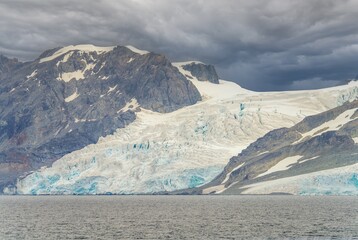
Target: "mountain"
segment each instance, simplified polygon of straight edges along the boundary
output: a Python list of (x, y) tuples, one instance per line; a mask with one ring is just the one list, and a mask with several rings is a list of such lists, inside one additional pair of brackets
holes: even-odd
[[(138, 110), (124, 111), (134, 118), (119, 127), (112, 125), (113, 133), (104, 134), (96, 141), (90, 142), (77, 150), (70, 150), (57, 160), (19, 178), (16, 184), (5, 191), (23, 194), (126, 194), (166, 192), (181, 189), (198, 187), (211, 181), (223, 170), (230, 158), (243, 150), (258, 138), (274, 129), (293, 126), (309, 115), (314, 115), (341, 105), (358, 97), (358, 83), (354, 82), (338, 87), (317, 90), (284, 92), (254, 92), (244, 89), (232, 82), (219, 80), (213, 67), (199, 62), (168, 63), (163, 64), (170, 72), (160, 76), (177, 76), (178, 81), (192, 90), (184, 91), (186, 98), (185, 102), (159, 100), (155, 97), (148, 99), (141, 95), (143, 84), (133, 84), (141, 79), (131, 79), (133, 72), (147, 78), (146, 74), (114, 67), (101, 69), (97, 77), (101, 83), (112, 80), (111, 72), (119, 71), (114, 81), (122, 94), (129, 95), (123, 103), (128, 105), (139, 106)], [(126, 64), (134, 62), (131, 58), (148, 58), (159, 55), (133, 53), (124, 48), (119, 48), (131, 55), (122, 61)], [(95, 99), (101, 99), (101, 95), (108, 93), (120, 95), (113, 89), (114, 85), (110, 85)], [(150, 85), (153, 92), (167, 92), (167, 88)], [(154, 61), (152, 66), (144, 66), (138, 70), (157, 69)], [(57, 50), (53, 50), (40, 58), (52, 57)], [(107, 111), (115, 114), (117, 109), (122, 109), (122, 106)], [(84, 116), (77, 116), (77, 123), (80, 123)], [(121, 76), (126, 76), (130, 81), (121, 80)], [(85, 96), (86, 92), (80, 92), (75, 95)], [(90, 133), (94, 130), (87, 128), (85, 133)], [(67, 77), (56, 73), (57, 78)], [(72, 96), (74, 89), (65, 96)], [(139, 104), (130, 101), (134, 97)], [(100, 88), (99, 84), (92, 89)], [(60, 58), (53, 63), (56, 65)], [(82, 82), (71, 80), (76, 83)], [(157, 105), (157, 100), (161, 105)]]
[(331, 110), (315, 115), (307, 117), (302, 121), (290, 128), (282, 128), (271, 131), (251, 144), (237, 156), (233, 157), (223, 171), (211, 183), (201, 187), (203, 193), (246, 194), (263, 194), (284, 193), (300, 195), (358, 195), (358, 100), (344, 104)]
[(8, 77), (9, 73), (13, 71), (13, 70), (19, 66), (21, 66), (21, 62), (20, 64), (17, 59), (10, 59), (2, 55), (0, 55), (0, 78), (3, 78)]
[(49, 166), (58, 159), (72, 152), (91, 144), (97, 143), (98, 139), (111, 134), (135, 121), (137, 112), (144, 108), (151, 111), (161, 113), (171, 112), (200, 101), (201, 97), (196, 87), (181, 74), (170, 62), (165, 56), (140, 50), (130, 46), (98, 47), (91, 45), (75, 45), (45, 51), (39, 58), (33, 61), (22, 63), (16, 60), (0, 56), (0, 189), (6, 185), (13, 184), (17, 177), (39, 169), (44, 166)]

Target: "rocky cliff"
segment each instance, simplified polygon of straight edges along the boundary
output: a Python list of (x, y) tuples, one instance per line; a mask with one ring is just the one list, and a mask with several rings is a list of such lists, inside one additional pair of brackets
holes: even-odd
[(197, 62), (192, 62), (185, 65), (183, 65), (183, 69), (190, 72), (192, 76), (197, 78), (200, 81), (208, 81), (212, 83), (219, 84), (219, 78), (214, 67), (214, 66), (201, 63)]

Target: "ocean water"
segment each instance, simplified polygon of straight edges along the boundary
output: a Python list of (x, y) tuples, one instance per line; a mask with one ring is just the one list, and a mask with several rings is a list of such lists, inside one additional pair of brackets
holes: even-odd
[(322, 197), (276, 196), (0, 196), (0, 239), (138, 239), (251, 239), (280, 238), (327, 239), (358, 239), (358, 197)]

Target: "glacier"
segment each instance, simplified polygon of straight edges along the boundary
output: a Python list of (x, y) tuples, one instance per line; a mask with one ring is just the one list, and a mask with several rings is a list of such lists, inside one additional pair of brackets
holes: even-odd
[(51, 167), (45, 167), (17, 180), (16, 190), (18, 194), (136, 194), (155, 193), (197, 187), (209, 182), (221, 172), (231, 156), (236, 155), (259, 137), (274, 129), (284, 127), (290, 127), (300, 121), (306, 116), (316, 114), (337, 106), (343, 101), (357, 98), (358, 82), (352, 82), (347, 85), (319, 90), (280, 92), (254, 92), (244, 89), (232, 82), (220, 80), (220, 84), (199, 81), (188, 72), (182, 68), (183, 63), (174, 63), (181, 73), (196, 86), (202, 96), (203, 100), (194, 105), (186, 107), (170, 113), (159, 113), (150, 111), (140, 107), (136, 120), (125, 128), (119, 129), (112, 135), (100, 138), (98, 142), (66, 155), (53, 163)]
[(244, 190), (241, 194), (270, 194), (279, 192), (282, 193), (287, 193), (295, 195), (351, 195), (358, 196), (358, 164), (354, 164), (348, 166), (326, 170), (290, 177), (256, 183), (242, 187)]

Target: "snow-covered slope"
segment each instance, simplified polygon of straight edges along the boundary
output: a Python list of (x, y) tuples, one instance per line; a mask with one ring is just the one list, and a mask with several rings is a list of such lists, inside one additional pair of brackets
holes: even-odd
[(297, 195), (358, 195), (358, 164), (354, 164), (348, 166), (310, 173), (296, 176), (261, 182), (244, 186), (242, 194), (260, 194), (283, 193), (287, 193)]
[(199, 186), (208, 182), (221, 172), (231, 156), (236, 155), (259, 137), (273, 129), (292, 126), (302, 120), (306, 116), (316, 114), (339, 105), (345, 101), (357, 98), (358, 94), (358, 82), (352, 82), (345, 86), (309, 91), (275, 92), (253, 92), (242, 88), (235, 83), (222, 80), (217, 84), (197, 80), (190, 72), (183, 69), (183, 63), (172, 64), (195, 85), (201, 94), (203, 100), (194, 105), (185, 107), (170, 113), (158, 113), (143, 109), (138, 113), (135, 121), (125, 128), (119, 129), (112, 135), (100, 139), (97, 144), (93, 144), (64, 156), (50, 167), (39, 170), (18, 181), (17, 186), (17, 192), (24, 194), (63, 194), (150, 193), (164, 191), (170, 191)]
[(101, 47), (88, 44), (85, 44), (81, 45), (71, 45), (64, 47), (61, 48), (54, 53), (49, 56), (39, 59), (39, 63), (47, 62), (55, 59), (65, 54), (67, 54), (62, 62), (66, 62), (66, 59), (75, 51), (79, 51), (83, 53), (92, 53), (94, 52), (98, 54), (106, 53), (113, 50), (116, 46), (106, 47)]
[(205, 194), (215, 193), (234, 194), (259, 194), (286, 193), (300, 195), (358, 195), (358, 145), (356, 139), (358, 135), (358, 99), (319, 114), (308, 117), (291, 128), (276, 129), (266, 134), (251, 144), (238, 155), (231, 158), (228, 164), (221, 173), (210, 183), (196, 190), (197, 193), (199, 189)]

